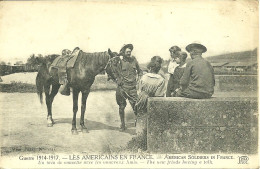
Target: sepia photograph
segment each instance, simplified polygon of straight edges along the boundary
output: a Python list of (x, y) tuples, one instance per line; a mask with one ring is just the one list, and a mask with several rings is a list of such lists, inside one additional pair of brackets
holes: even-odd
[(0, 1), (0, 168), (259, 168), (259, 146), (258, 79), (259, 67), (258, 63), (259, 41), (259, 0), (165, 0), (161, 1), (113, 0), (91, 0), (89, 1)]

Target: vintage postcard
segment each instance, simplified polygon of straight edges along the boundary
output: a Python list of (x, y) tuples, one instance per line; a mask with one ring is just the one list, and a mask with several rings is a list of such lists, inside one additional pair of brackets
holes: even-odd
[(0, 151), (0, 168), (259, 168), (258, 81), (259, 21), (259, 0), (188, 0), (156, 1), (118, 0), (104, 1), (93, 0), (88, 1), (0, 1)]

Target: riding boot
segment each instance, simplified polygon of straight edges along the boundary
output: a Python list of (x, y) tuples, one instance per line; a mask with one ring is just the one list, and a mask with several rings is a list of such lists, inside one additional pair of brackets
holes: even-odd
[(125, 109), (120, 109), (119, 107), (119, 113), (121, 121), (120, 130), (121, 131), (122, 131), (126, 130), (125, 121), (125, 120), (124, 117), (125, 119), (124, 113), (125, 115), (124, 110)]

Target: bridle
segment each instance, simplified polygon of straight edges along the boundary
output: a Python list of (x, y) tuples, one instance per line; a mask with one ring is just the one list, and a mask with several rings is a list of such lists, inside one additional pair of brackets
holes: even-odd
[(116, 79), (113, 78), (116, 78), (115, 75), (116, 70), (117, 71), (115, 67), (115, 65), (114, 67), (112, 61), (118, 57), (119, 56), (111, 57), (109, 54), (109, 59), (104, 69), (106, 71), (108, 67), (111, 69), (111, 73), (113, 74), (112, 79), (115, 83)]
[[(109, 67), (110, 67), (113, 74), (117, 71), (116, 70), (111, 64), (112, 64), (114, 63), (110, 63), (117, 57), (118, 57), (120, 56), (111, 57), (109, 54), (110, 57), (104, 69), (105, 70)], [(121, 85), (120, 87), (119, 85), (119, 91), (124, 98), (124, 99), (128, 99), (124, 96), (126, 95), (128, 98), (135, 99), (132, 97), (126, 92), (124, 90)], [(115, 82), (116, 79), (112, 79), (114, 78), (111, 79)]]
[(112, 57), (108, 54), (109, 58), (107, 63), (104, 69), (105, 70), (106, 70), (111, 61)]

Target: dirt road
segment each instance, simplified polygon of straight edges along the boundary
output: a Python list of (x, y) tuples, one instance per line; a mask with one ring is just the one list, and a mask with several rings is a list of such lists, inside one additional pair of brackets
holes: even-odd
[[(83, 153), (89, 153), (93, 152), (98, 153), (106, 153), (123, 151), (128, 141), (134, 137), (135, 130), (134, 125), (134, 115), (129, 104), (127, 105), (126, 112), (126, 124), (128, 128), (125, 132), (120, 132), (118, 128), (120, 124), (120, 119), (118, 113), (118, 108), (115, 99), (115, 91), (103, 91), (101, 92), (91, 92), (88, 99), (85, 117), (85, 123), (89, 130), (89, 133), (83, 133), (79, 131), (79, 135), (72, 135), (71, 132), (72, 110), (72, 97), (70, 96), (66, 97), (59, 94), (56, 96), (53, 105), (53, 117), (56, 124), (52, 127), (47, 127), (47, 113), (45, 105), (40, 105), (39, 101), (35, 93), (1, 93), (0, 98), (0, 115), (1, 119), (0, 123), (1, 131), (1, 140), (2, 154), (16, 154), (28, 152), (29, 153), (37, 153), (42, 152), (46, 153), (59, 152), (63, 152), (70, 153), (74, 152)], [(78, 112), (77, 126), (80, 130), (79, 122), (80, 112)]]

